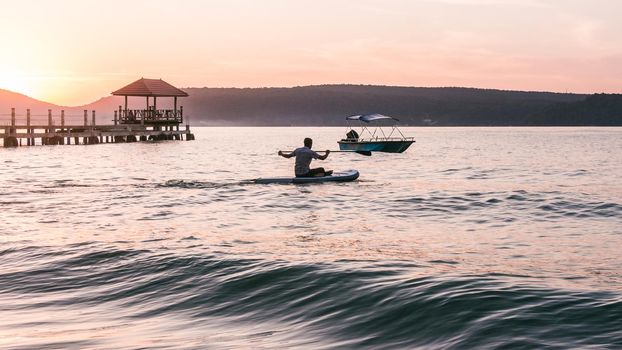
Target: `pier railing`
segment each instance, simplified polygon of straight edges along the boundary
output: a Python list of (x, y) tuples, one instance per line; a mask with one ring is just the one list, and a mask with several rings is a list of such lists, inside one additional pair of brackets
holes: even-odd
[(115, 111), (115, 121), (117, 121), (121, 124), (164, 124), (168, 125), (173, 124), (183, 124), (183, 106), (178, 109), (132, 109), (124, 110), (119, 107), (119, 111)]
[(31, 109), (26, 109), (26, 113), (22, 114), (17, 112), (15, 108), (11, 108), (11, 113), (7, 114), (0, 113), (0, 132), (7, 127), (13, 127), (17, 126), (21, 128), (27, 127), (37, 129), (44, 129), (50, 127), (64, 127), (67, 125), (96, 126), (96, 116), (95, 111), (89, 111), (85, 110), (81, 113), (68, 114), (63, 110), (59, 112), (53, 113), (51, 109), (44, 114), (31, 113)]

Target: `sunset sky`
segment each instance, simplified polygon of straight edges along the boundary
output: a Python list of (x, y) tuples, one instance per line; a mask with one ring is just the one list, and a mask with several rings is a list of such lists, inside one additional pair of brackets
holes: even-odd
[(622, 1), (614, 0), (358, 0), (281, 0), (175, 1), (81, 0), (31, 1), (0, 0), (0, 88), (16, 91), (45, 101), (66, 105), (77, 105), (91, 102), (141, 77), (161, 78), (179, 87), (234, 87), (289, 86), (332, 83), (351, 83), (414, 86), (461, 86), (505, 89), (592, 93), (597, 92), (622, 92)]

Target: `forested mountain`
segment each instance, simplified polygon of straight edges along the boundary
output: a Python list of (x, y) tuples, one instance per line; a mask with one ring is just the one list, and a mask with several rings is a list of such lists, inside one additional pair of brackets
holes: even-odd
[[(192, 125), (235, 126), (326, 126), (345, 124), (345, 117), (352, 114), (379, 113), (399, 118), (403, 125), (475, 126), (544, 125), (622, 125), (622, 95), (610, 94), (598, 94), (592, 95), (512, 91), (453, 87), (439, 88), (404, 87), (361, 85), (318, 85), (288, 88), (184, 88), (190, 96), (179, 100)], [(33, 109), (33, 113), (46, 113), (48, 108), (53, 109), (55, 114), (61, 109), (79, 117), (84, 109), (97, 111), (98, 121), (108, 123), (112, 118), (113, 112), (124, 102), (122, 97), (108, 96), (88, 105), (73, 107), (59, 107), (4, 90), (0, 90), (0, 119), (5, 119), (11, 107)], [(144, 108), (145, 98), (130, 97), (130, 105), (134, 108)], [(158, 108), (170, 107), (172, 99), (158, 98)]]

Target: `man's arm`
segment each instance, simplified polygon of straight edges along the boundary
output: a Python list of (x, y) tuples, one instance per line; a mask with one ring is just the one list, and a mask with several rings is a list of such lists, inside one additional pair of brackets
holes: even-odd
[(286, 158), (290, 158), (295, 156), (294, 152), (292, 152), (288, 154), (281, 151), (280, 152), (279, 150), (278, 155), (283, 157)]
[(319, 156), (318, 159), (323, 160), (325, 160), (328, 156), (330, 152), (331, 151), (327, 150), (326, 149), (325, 154), (324, 156)]

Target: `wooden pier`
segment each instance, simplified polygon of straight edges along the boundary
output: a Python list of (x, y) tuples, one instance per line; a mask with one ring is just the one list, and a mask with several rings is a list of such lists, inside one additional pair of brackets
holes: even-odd
[[(10, 122), (0, 127), (0, 135), (4, 147), (31, 146), (36, 145), (53, 145), (76, 144), (90, 144), (171, 140), (194, 140), (194, 135), (190, 131), (189, 123), (185, 125), (185, 129), (180, 130), (180, 124), (184, 123), (183, 107), (177, 107), (177, 97), (189, 96), (185, 92), (176, 88), (160, 79), (146, 79), (142, 78), (111, 94), (125, 97), (125, 105), (114, 112), (113, 125), (100, 125), (96, 123), (96, 111), (91, 111), (90, 117), (87, 109), (83, 111), (83, 123), (66, 123), (64, 110), (60, 110), (60, 114), (53, 115), (52, 110), (48, 110), (46, 123), (38, 119), (33, 123), (29, 108), (24, 116), (16, 114), (15, 108), (11, 109)], [(128, 109), (128, 96), (137, 96), (146, 97), (146, 109)], [(156, 105), (157, 97), (174, 97), (174, 109), (157, 109)], [(149, 104), (152, 97), (153, 105)]]
[[(194, 140), (194, 136), (191, 132), (188, 123), (181, 131), (178, 124), (173, 125), (165, 123), (161, 125), (141, 124), (126, 124), (116, 123), (112, 125), (97, 125), (95, 111), (91, 111), (90, 116), (87, 110), (84, 110), (84, 124), (65, 124), (65, 112), (60, 110), (60, 115), (52, 116), (52, 110), (48, 110), (48, 123), (31, 123), (30, 109), (26, 111), (25, 121), (17, 116), (14, 107), (11, 112), (11, 120), (9, 125), (0, 126), (0, 137), (3, 141), (3, 147), (9, 147), (43, 145), (59, 145), (112, 143), (146, 141), (175, 140)], [(23, 122), (18, 124), (18, 120)]]

